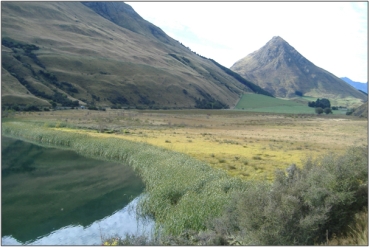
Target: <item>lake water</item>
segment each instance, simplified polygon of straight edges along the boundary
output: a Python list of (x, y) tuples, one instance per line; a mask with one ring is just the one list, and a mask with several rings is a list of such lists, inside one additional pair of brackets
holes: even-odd
[(103, 238), (117, 235), (122, 236), (126, 233), (149, 233), (154, 225), (153, 221), (147, 221), (138, 218), (135, 212), (136, 204), (140, 195), (143, 191), (144, 185), (140, 178), (134, 173), (130, 167), (120, 164), (86, 158), (70, 150), (43, 147), (11, 138), (2, 137), (2, 182), (1, 186), (2, 194), (2, 245), (30, 244), (28, 245), (100, 245)]

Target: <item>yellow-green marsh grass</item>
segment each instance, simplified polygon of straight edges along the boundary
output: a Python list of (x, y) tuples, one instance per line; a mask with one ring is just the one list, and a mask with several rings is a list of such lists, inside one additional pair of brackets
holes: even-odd
[(14, 118), (26, 121), (50, 121), (51, 125), (78, 126), (84, 129), (74, 129), (60, 128), (65, 131), (87, 132), (91, 135), (102, 136), (112, 136), (112, 134), (97, 133), (102, 128), (117, 130), (114, 136), (129, 140), (147, 143), (164, 148), (187, 154), (206, 163), (215, 168), (225, 170), (228, 174), (245, 179), (272, 179), (274, 172), (278, 167), (284, 169), (293, 163), (301, 165), (306, 156), (316, 157), (330, 152), (339, 153), (344, 151), (348, 147), (354, 145), (367, 145), (367, 119), (361, 119), (345, 116), (281, 115), (225, 111), (186, 110), (168, 111), (156, 111), (108, 110), (104, 112), (81, 110), (24, 114), (17, 114)]

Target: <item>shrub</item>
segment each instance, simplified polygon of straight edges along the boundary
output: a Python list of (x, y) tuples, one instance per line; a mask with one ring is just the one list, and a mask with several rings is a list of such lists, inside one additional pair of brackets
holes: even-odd
[(325, 114), (329, 114), (333, 112), (332, 111), (331, 108), (327, 108), (329, 107), (326, 108), (323, 110)]
[(302, 98), (303, 94), (301, 91), (295, 91), (295, 93), (297, 96), (301, 96)]
[(40, 110), (37, 106), (31, 105), (26, 106), (23, 110), (26, 111), (40, 111)]
[(346, 115), (352, 115), (352, 113), (356, 110), (352, 108), (351, 109), (347, 109)]
[(19, 106), (17, 105), (13, 105), (11, 108), (15, 111), (20, 111), (21, 110)]
[(322, 107), (317, 107), (316, 106), (315, 111), (317, 114), (322, 114), (324, 111)]
[(223, 229), (218, 229), (215, 223), (213, 223), (213, 230), (220, 234), (228, 232), (241, 237), (243, 244), (264, 245), (311, 245), (325, 240), (327, 229), (330, 234), (342, 232), (353, 219), (355, 214), (367, 205), (367, 185), (368, 181), (367, 158), (367, 148), (351, 148), (345, 155), (337, 157), (331, 154), (320, 160), (307, 159), (303, 168), (299, 168), (293, 165), (286, 172), (279, 170), (276, 174), (276, 178), (272, 185), (262, 182), (258, 184), (251, 183), (244, 192), (236, 192), (226, 209), (223, 215), (214, 222), (219, 221), (223, 222)]
[(95, 106), (88, 106), (88, 108), (87, 106), (88, 110), (100, 110)]

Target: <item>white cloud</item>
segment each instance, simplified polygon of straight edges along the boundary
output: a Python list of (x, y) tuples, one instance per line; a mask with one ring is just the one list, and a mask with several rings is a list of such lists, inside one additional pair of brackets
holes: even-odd
[(132, 7), (145, 19), (160, 27), (163, 31), (201, 55), (214, 59), (224, 66), (229, 67), (237, 61), (266, 44), (274, 36), (280, 36), (295, 48), (304, 56), (318, 66), (325, 69), (339, 77), (347, 76), (353, 80), (363, 82), (367, 81), (367, 59), (368, 55), (367, 44), (367, 35), (368, 31), (367, 20), (367, 2), (246, 2), (128, 2)]

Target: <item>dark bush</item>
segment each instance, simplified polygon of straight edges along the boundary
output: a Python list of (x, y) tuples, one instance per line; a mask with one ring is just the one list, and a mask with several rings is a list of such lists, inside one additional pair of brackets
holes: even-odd
[(87, 109), (90, 110), (100, 110), (95, 106), (87, 106)]
[(195, 107), (197, 108), (204, 109), (228, 109), (229, 107), (229, 106), (217, 100), (212, 99), (214, 100), (201, 99), (203, 100), (198, 99), (197, 101), (196, 99), (196, 103)]
[(122, 109), (122, 106), (120, 105), (115, 105), (111, 106), (111, 109)]
[(115, 105), (118, 104), (125, 105), (129, 103), (127, 99), (123, 96), (119, 95), (120, 96), (113, 97), (109, 99), (108, 99), (111, 103)]
[(317, 107), (315, 108), (321, 107), (323, 109), (332, 107), (331, 106), (330, 101), (328, 99), (324, 98), (322, 99), (317, 99), (315, 103), (315, 101), (309, 102), (308, 101), (308, 106), (311, 107)]
[(320, 107), (324, 109), (326, 108), (330, 108), (331, 106), (330, 101), (328, 99), (324, 98), (320, 99), (317, 99), (315, 106), (316, 107)]
[(352, 108), (351, 109), (347, 109), (346, 115), (352, 115), (352, 113), (356, 110)]
[(37, 106), (31, 105), (32, 106), (27, 106), (22, 110), (27, 111), (40, 111), (40, 110)]
[(92, 94), (92, 98), (97, 101), (100, 101), (100, 97), (96, 96), (97, 95)]
[(317, 107), (316, 106), (315, 111), (317, 114), (322, 114), (324, 111), (322, 107)]
[(308, 106), (311, 107), (315, 107), (316, 105), (315, 101), (311, 101), (313, 102), (308, 102)]
[(324, 113), (327, 114), (333, 113), (332, 112), (331, 108), (328, 108), (328, 107), (324, 109)]
[(301, 96), (302, 98), (303, 94), (301, 91), (295, 91), (295, 93), (297, 96)]
[(12, 108), (14, 111), (20, 111), (21, 110), (19, 106), (17, 105), (13, 105)]

